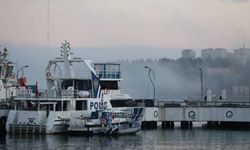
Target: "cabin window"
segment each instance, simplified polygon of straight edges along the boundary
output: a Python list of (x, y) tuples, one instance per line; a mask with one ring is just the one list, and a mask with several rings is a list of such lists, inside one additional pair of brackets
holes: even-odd
[[(67, 105), (68, 107), (67, 103), (68, 105), (67, 101), (62, 101), (64, 102), (57, 102), (56, 107), (56, 111), (67, 111)], [(63, 103), (63, 107), (62, 105)]]
[(125, 100), (112, 100), (110, 101), (113, 108), (114, 107), (123, 107), (127, 106), (127, 101)]
[(13, 68), (13, 66), (8, 66), (6, 74), (6, 78), (10, 76), (12, 72)]
[(94, 68), (96, 72), (100, 79), (101, 78), (112, 78), (119, 79), (120, 77), (120, 65), (118, 64), (104, 64), (100, 63), (102, 64), (96, 64), (95, 63)]
[(86, 90), (90, 90), (91, 88), (91, 80), (64, 80), (62, 83), (62, 89), (68, 89), (70, 87), (74, 87), (74, 89), (81, 91)]
[(63, 111), (67, 111), (67, 107), (68, 105), (67, 101), (63, 101)]
[(64, 80), (62, 83), (62, 89), (68, 89), (68, 87), (73, 87), (73, 80)]
[(55, 111), (54, 108), (54, 104), (49, 104), (48, 108), (49, 106), (49, 110)]
[(91, 80), (74, 80), (74, 89), (76, 89), (80, 91), (86, 90), (86, 91), (91, 89)]
[(56, 107), (56, 111), (61, 111), (61, 102), (57, 102)]
[(76, 103), (76, 110), (87, 110), (87, 101), (85, 100), (77, 100)]
[(111, 102), (112, 107), (137, 107), (140, 105), (134, 101), (132, 101), (132, 99), (123, 100), (119, 99), (115, 99), (117, 100), (113, 100), (109, 101)]
[(109, 66), (107, 63), (106, 68), (106, 72), (107, 78), (120, 78), (120, 65), (109, 64)]
[[(38, 109), (43, 110), (50, 111), (54, 111), (54, 105), (52, 104), (40, 104), (40, 108)], [(59, 109), (57, 107), (56, 105), (56, 109)]]
[(99, 115), (98, 111), (94, 111), (96, 112), (91, 112), (91, 119), (98, 119), (98, 115)]
[(118, 88), (118, 82), (116, 81), (102, 81), (100, 82), (101, 88), (102, 90), (106, 89), (113, 90), (117, 90)]
[(105, 72), (105, 65), (99, 64), (97, 66), (97, 63), (94, 67), (95, 70), (99, 76), (99, 78), (104, 78)]

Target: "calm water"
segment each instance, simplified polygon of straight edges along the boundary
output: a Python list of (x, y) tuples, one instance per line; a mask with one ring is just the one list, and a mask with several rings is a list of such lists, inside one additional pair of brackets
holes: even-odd
[(250, 131), (241, 131), (219, 130), (210, 130), (198, 128), (190, 130), (182, 130), (177, 128), (173, 130), (162, 130), (160, 129), (156, 130), (142, 131), (134, 135), (129, 135), (117, 137), (94, 136), (90, 137), (79, 136), (59, 135), (14, 135), (16, 136), (8, 135), (2, 139), (0, 145), (0, 150), (9, 149), (22, 149), (20, 150), (29, 149), (41, 150), (46, 149), (60, 149), (68, 149), (72, 150), (85, 149), (87, 150), (112, 149), (124, 150), (129, 149), (147, 149), (151, 150), (155, 149), (184, 150), (191, 150), (198, 149), (196, 150), (219, 149), (239, 149), (245, 150), (250, 149)]

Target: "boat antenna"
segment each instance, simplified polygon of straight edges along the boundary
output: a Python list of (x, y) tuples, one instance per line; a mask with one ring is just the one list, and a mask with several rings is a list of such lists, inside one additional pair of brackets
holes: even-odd
[(73, 53), (71, 51), (70, 43), (65, 40), (66, 41), (62, 43), (61, 50), (61, 55), (64, 62), (65, 77), (67, 78), (71, 78), (73, 75), (71, 61), (71, 56)]

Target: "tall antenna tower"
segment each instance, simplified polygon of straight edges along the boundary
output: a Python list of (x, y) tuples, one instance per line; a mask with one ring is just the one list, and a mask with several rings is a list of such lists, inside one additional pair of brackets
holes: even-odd
[(50, 0), (48, 0), (47, 3), (47, 44), (49, 47), (50, 43)]

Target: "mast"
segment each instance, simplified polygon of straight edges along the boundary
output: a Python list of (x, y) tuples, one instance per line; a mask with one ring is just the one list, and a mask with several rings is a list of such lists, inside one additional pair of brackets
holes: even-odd
[(65, 41), (63, 44), (62, 42), (61, 51), (62, 52), (61, 55), (64, 62), (64, 72), (65, 78), (70, 78), (74, 77), (73, 71), (73, 67), (71, 63), (71, 54), (74, 54), (71, 52), (71, 48), (69, 42)]
[(49, 47), (50, 43), (50, 0), (48, 0), (47, 3), (47, 44)]

